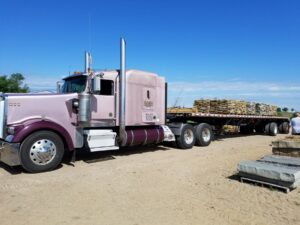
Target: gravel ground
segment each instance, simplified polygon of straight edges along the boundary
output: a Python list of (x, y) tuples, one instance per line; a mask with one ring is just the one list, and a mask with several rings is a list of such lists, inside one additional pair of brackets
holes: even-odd
[[(271, 153), (271, 142), (276, 137), (253, 135), (255, 136), (220, 138), (207, 147), (195, 147), (190, 150), (181, 150), (163, 146), (155, 147), (142, 147), (122, 150), (118, 152), (79, 154), (74, 167), (65, 163), (55, 171), (37, 174), (28, 174), (18, 167), (12, 169), (0, 163), (0, 224), (59, 224), (148, 225), (219, 224), (237, 225), (258, 224), (267, 225), (300, 224), (300, 188), (295, 190), (288, 194), (279, 191), (247, 184), (242, 184), (230, 176), (235, 174), (238, 162), (245, 160), (254, 160)], [(279, 138), (285, 137), (279, 134)]]

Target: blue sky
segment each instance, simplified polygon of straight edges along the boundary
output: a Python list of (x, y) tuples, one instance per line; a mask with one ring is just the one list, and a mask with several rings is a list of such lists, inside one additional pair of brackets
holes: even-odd
[(83, 70), (83, 55), (85, 50), (92, 51), (94, 68), (119, 68), (119, 37), (125, 37), (127, 41), (127, 67), (154, 72), (166, 77), (169, 84), (169, 105), (177, 104), (191, 107), (194, 99), (203, 98), (221, 98), (240, 99), (274, 104), (300, 110), (300, 0), (261, 0), (159, 1), (75, 1), (0, 0), (0, 74), (9, 74), (15, 72), (23, 73), (31, 90), (54, 89), (56, 81), (74, 71)]

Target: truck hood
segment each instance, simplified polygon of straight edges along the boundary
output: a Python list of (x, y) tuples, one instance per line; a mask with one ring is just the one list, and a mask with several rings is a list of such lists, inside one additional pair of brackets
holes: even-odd
[(21, 93), (23, 94), (3, 94), (6, 100), (6, 108), (7, 124), (10, 125), (11, 124), (22, 123), (28, 120), (37, 119), (43, 119), (52, 121), (64, 126), (67, 122), (68, 124), (76, 122), (76, 114), (73, 109), (72, 104), (73, 99), (78, 99), (78, 93), (62, 94), (27, 94)]

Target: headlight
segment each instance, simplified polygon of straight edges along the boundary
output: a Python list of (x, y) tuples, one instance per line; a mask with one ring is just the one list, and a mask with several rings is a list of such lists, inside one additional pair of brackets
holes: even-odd
[(8, 127), (7, 129), (7, 133), (13, 135), (15, 132), (15, 127)]
[(77, 109), (79, 106), (79, 100), (77, 99), (73, 99), (72, 104), (73, 108)]

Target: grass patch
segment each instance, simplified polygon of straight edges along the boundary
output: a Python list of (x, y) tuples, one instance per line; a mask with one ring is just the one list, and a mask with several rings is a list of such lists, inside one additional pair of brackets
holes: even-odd
[(291, 118), (293, 117), (294, 113), (290, 112), (278, 112), (277, 115), (279, 116)]

